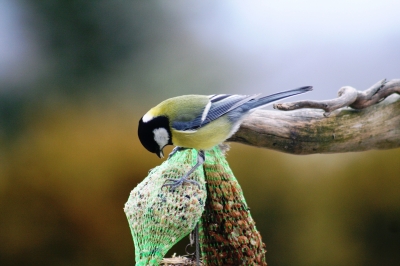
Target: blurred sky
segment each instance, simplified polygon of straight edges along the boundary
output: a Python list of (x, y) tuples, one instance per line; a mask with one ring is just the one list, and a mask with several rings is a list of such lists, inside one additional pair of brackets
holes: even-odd
[[(168, 22), (167, 26), (155, 22), (155, 26), (164, 29), (163, 37), (158, 45), (150, 45), (146, 52), (151, 55), (144, 58), (134, 57), (137, 62), (145, 59), (144, 65), (157, 65), (164, 78), (150, 76), (146, 80), (149, 86), (160, 87), (162, 83), (165, 89), (176, 86), (175, 79), (185, 86), (180, 93), (198, 93), (202, 89), (209, 93), (222, 91), (240, 93), (271, 92), (306, 85), (312, 85), (316, 88), (313, 93), (303, 97), (323, 99), (334, 97), (338, 89), (344, 85), (351, 85), (359, 89), (364, 89), (383, 78), (394, 78), (398, 75), (400, 54), (400, 17), (398, 13), (400, 2), (395, 0), (371, 1), (352, 0), (348, 1), (235, 1), (158, 1), (157, 4)], [(14, 89), (23, 83), (31, 82), (48, 72), (51, 64), (40, 38), (29, 30), (27, 23), (40, 19), (25, 19), (30, 16), (34, 18), (35, 13), (26, 2), (0, 0), (0, 77), (6, 86), (0, 86), (2, 90)], [(198, 77), (185, 85), (184, 68), (196, 69)], [(122, 78), (129, 81), (130, 76), (127, 72)], [(230, 80), (228, 85), (217, 80)], [(160, 34), (157, 30), (150, 34)], [(159, 53), (160, 45), (163, 52)]]

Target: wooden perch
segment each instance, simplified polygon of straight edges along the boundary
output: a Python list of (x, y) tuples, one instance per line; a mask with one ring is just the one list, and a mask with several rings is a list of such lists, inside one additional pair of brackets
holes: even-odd
[[(387, 149), (400, 147), (400, 79), (388, 81), (383, 80), (375, 84), (370, 88), (364, 91), (359, 91), (349, 86), (342, 87), (338, 93), (338, 98), (322, 101), (300, 101), (291, 103), (275, 104), (273, 108), (281, 110), (295, 110), (290, 112), (283, 112), (263, 110), (258, 110), (251, 114), (242, 124), (240, 129), (227, 141), (238, 142), (254, 146), (272, 149), (288, 153), (295, 154), (334, 153), (362, 151), (373, 149)], [(295, 109), (312, 108), (304, 110)]]

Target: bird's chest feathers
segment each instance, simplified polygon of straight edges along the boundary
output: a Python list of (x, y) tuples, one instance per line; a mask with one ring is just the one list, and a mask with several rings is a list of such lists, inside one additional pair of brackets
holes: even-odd
[(225, 141), (232, 134), (232, 128), (227, 125), (225, 119), (221, 118), (212, 122), (207, 125), (196, 130), (190, 131), (186, 131), (172, 130), (172, 141), (174, 145), (182, 147), (193, 148), (200, 150), (207, 150)]

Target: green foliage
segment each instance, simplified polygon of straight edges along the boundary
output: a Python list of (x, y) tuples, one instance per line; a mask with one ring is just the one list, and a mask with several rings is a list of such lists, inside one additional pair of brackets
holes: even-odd
[(28, 26), (35, 34), (46, 55), (45, 60), (49, 61), (52, 66), (46, 76), (48, 81), (41, 85), (47, 86), (49, 81), (52, 85), (46, 88), (50, 91), (60, 91), (68, 95), (76, 97), (86, 93), (93, 93), (99, 90), (99, 86), (90, 85), (119, 69), (119, 65), (128, 63), (131, 58), (143, 51), (161, 29), (155, 26), (155, 22), (159, 21), (162, 17), (155, 2), (125, 1), (118, 0), (114, 1), (102, 1), (66, 0), (56, 1), (26, 0), (34, 11), (33, 19)]

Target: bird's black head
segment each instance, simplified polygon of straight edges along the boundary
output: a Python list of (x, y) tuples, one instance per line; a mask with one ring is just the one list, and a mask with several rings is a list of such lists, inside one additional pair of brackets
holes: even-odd
[(138, 136), (143, 146), (149, 151), (157, 154), (161, 159), (163, 156), (163, 148), (167, 145), (172, 145), (172, 140), (171, 132), (169, 126), (169, 120), (167, 117), (163, 116), (154, 117), (150, 119), (145, 116), (140, 119), (138, 129)]

